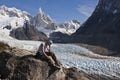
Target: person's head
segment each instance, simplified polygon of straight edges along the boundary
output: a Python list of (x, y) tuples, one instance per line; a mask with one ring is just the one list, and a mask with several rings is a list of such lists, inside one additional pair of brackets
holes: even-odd
[(44, 46), (43, 43), (41, 43), (39, 48), (42, 48)]
[(49, 40), (45, 42), (45, 45), (51, 45), (53, 43), (52, 40)]

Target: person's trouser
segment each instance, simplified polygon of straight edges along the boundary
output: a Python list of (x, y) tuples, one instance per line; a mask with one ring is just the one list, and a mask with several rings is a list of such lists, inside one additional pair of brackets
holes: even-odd
[(60, 65), (60, 64), (55, 55), (53, 52), (45, 52), (47, 55), (52, 57), (52, 58), (55, 62), (55, 64)]

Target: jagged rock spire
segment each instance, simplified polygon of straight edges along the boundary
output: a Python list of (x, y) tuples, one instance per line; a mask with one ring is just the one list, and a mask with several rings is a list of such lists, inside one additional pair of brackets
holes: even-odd
[(39, 13), (42, 14), (43, 14), (42, 8), (39, 8)]
[(42, 13), (42, 9), (40, 7), (39, 9), (39, 13)]

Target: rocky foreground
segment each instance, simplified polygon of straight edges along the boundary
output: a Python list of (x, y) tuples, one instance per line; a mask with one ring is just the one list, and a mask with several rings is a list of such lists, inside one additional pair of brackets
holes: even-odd
[(97, 80), (95, 79), (102, 80), (118, 80), (120, 79), (110, 78), (109, 77), (102, 75), (90, 74), (86, 73), (81, 70), (79, 70), (76, 68), (66, 68), (61, 65), (61, 69), (60, 70), (56, 69), (52, 66), (46, 61), (34, 57), (35, 52), (32, 52), (25, 50), (15, 48), (11, 48), (5, 44), (0, 45), (0, 79), (3, 80)]
[(79, 71), (75, 68), (70, 68), (68, 69), (64, 68), (64, 67), (59, 70), (56, 69), (50, 65), (47, 61), (43, 61), (39, 59), (35, 59), (33, 55), (28, 55), (20, 57), (21, 56), (16, 56), (8, 52), (4, 52), (4, 51), (0, 53), (0, 71), (1, 79), (6, 80), (85, 80), (89, 78), (91, 79), (93, 78), (81, 71)]

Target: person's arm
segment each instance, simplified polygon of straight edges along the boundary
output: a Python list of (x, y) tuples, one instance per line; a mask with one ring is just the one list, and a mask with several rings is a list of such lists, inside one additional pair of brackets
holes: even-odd
[(50, 58), (46, 55), (44, 47), (42, 47), (42, 51), (44, 56), (49, 59)]

